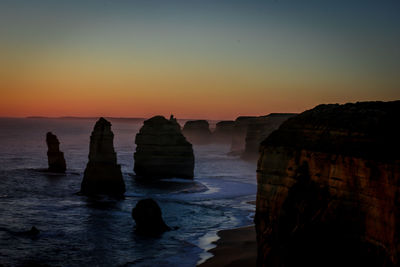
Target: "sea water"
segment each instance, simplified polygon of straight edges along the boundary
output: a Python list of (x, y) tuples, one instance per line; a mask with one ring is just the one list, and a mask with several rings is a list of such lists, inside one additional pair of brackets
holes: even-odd
[[(148, 184), (139, 183), (135, 179), (133, 168), (134, 139), (143, 122), (139, 120), (123, 120), (111, 119), (115, 148), (126, 186), (126, 199), (118, 201), (107, 197), (91, 198), (77, 195), (88, 158), (90, 135), (96, 120), (88, 119), (0, 118), (0, 265), (9, 266), (20, 266), (37, 264), (57, 266), (194, 266), (211, 255), (205, 251), (213, 246), (211, 242), (217, 239), (217, 231), (251, 224), (254, 207), (246, 202), (255, 200), (256, 190), (256, 164), (243, 161), (237, 157), (227, 156), (230, 146), (220, 144), (194, 145), (195, 159), (195, 176), (193, 181), (180, 179), (167, 179)], [(155, 199), (162, 209), (164, 221), (175, 230), (164, 233), (160, 238), (148, 238), (136, 234), (131, 212), (138, 200), (151, 197)], [(48, 130), (57, 135), (61, 143), (60, 148), (64, 153), (67, 165), (66, 175), (43, 172), (47, 167), (47, 149), (45, 138)], [(19, 233), (30, 230), (33, 225), (41, 231), (37, 237), (30, 237)]]

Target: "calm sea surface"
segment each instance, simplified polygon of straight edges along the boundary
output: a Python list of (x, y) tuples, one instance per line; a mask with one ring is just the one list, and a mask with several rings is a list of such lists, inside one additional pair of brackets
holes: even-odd
[[(211, 255), (205, 252), (210, 246), (210, 242), (216, 238), (216, 231), (251, 224), (251, 216), (255, 208), (246, 202), (255, 200), (256, 188), (256, 164), (242, 161), (238, 158), (227, 156), (229, 145), (210, 145), (194, 146), (195, 156), (195, 177), (193, 181), (175, 179), (163, 181), (150, 185), (143, 185), (135, 182), (133, 170), (133, 154), (135, 150), (134, 138), (142, 123), (137, 121), (110, 120), (114, 134), (114, 144), (127, 188), (126, 199), (118, 201), (106, 198), (93, 199), (76, 195), (79, 190), (89, 151), (89, 140), (95, 121), (91, 119), (12, 119), (0, 118), (0, 265), (9, 266), (20, 266), (36, 264), (56, 266), (192, 266)], [(146, 238), (135, 234), (131, 211), (139, 199), (153, 197), (159, 204), (163, 212), (164, 219), (168, 225), (178, 229), (164, 233), (161, 238)], [(68, 169), (65, 175), (50, 174), (40, 170), (47, 168), (47, 149), (44, 137), (49, 130), (57, 135), (61, 143), (60, 148), (64, 153)], [(28, 230), (33, 226), (37, 227), (41, 232), (37, 238), (31, 238), (20, 233)]]

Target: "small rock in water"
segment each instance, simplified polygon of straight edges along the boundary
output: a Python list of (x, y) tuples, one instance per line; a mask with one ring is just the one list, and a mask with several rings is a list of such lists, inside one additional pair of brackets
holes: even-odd
[(136, 223), (136, 231), (143, 235), (152, 236), (157, 236), (163, 233), (172, 229), (166, 225), (162, 217), (162, 212), (160, 208), (156, 202), (152, 199), (143, 199), (138, 202), (135, 207), (132, 211), (132, 216)]

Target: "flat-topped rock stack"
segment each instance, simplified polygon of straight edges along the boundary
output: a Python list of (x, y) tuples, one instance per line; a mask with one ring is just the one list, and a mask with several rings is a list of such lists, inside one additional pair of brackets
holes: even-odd
[(63, 152), (62, 153), (59, 149), (59, 145), (60, 143), (56, 135), (52, 134), (52, 132), (48, 132), (46, 135), (46, 142), (48, 149), (47, 153), (48, 159), (48, 170), (52, 172), (56, 172), (63, 173), (66, 171), (66, 164)]
[(261, 144), (257, 173), (258, 188), (255, 219), (258, 247), (258, 266), (400, 266), (400, 126), (399, 122), (400, 100), (391, 102), (365, 102), (341, 105), (322, 105), (287, 120)]
[(221, 121), (217, 123), (216, 122), (216, 127), (213, 133), (211, 134), (213, 135), (212, 138), (213, 142), (220, 143), (231, 143), (232, 141), (233, 132), (235, 123), (234, 121)]
[(256, 118), (249, 123), (246, 134), (245, 143), (245, 149), (241, 157), (248, 160), (257, 160), (259, 155), (259, 147), (261, 142), (266, 138), (274, 131), (279, 128), (279, 127), (283, 122), (298, 114), (288, 113), (272, 113), (265, 116), (261, 116)]
[(149, 179), (172, 178), (174, 177), (192, 179), (194, 175), (194, 157), (192, 144), (188, 142), (181, 132), (180, 126), (173, 117), (168, 120), (161, 116), (155, 116), (145, 121), (142, 127), (136, 137), (135, 142), (137, 146), (134, 155), (134, 170), (137, 176)]
[(210, 130), (208, 121), (204, 120), (196, 120), (192, 121), (187, 121), (184, 126), (182, 130), (182, 134), (186, 137), (187, 140), (193, 144), (206, 144), (211, 142), (211, 132)]
[(105, 194), (120, 197), (122, 197), (125, 192), (125, 184), (123, 179), (120, 165), (117, 164), (117, 159), (113, 144), (114, 135), (111, 129), (111, 123), (101, 117), (96, 123), (91, 135), (90, 140), (89, 162), (87, 164), (81, 186), (81, 194), (88, 195)]

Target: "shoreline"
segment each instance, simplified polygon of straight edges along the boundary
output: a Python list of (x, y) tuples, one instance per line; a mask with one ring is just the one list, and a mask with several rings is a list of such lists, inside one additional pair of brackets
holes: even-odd
[(217, 241), (211, 242), (217, 246), (209, 250), (209, 253), (213, 254), (213, 256), (197, 266), (202, 267), (227, 266), (256, 266), (257, 252), (255, 226), (251, 225), (238, 228), (218, 231), (217, 234), (219, 238)]

